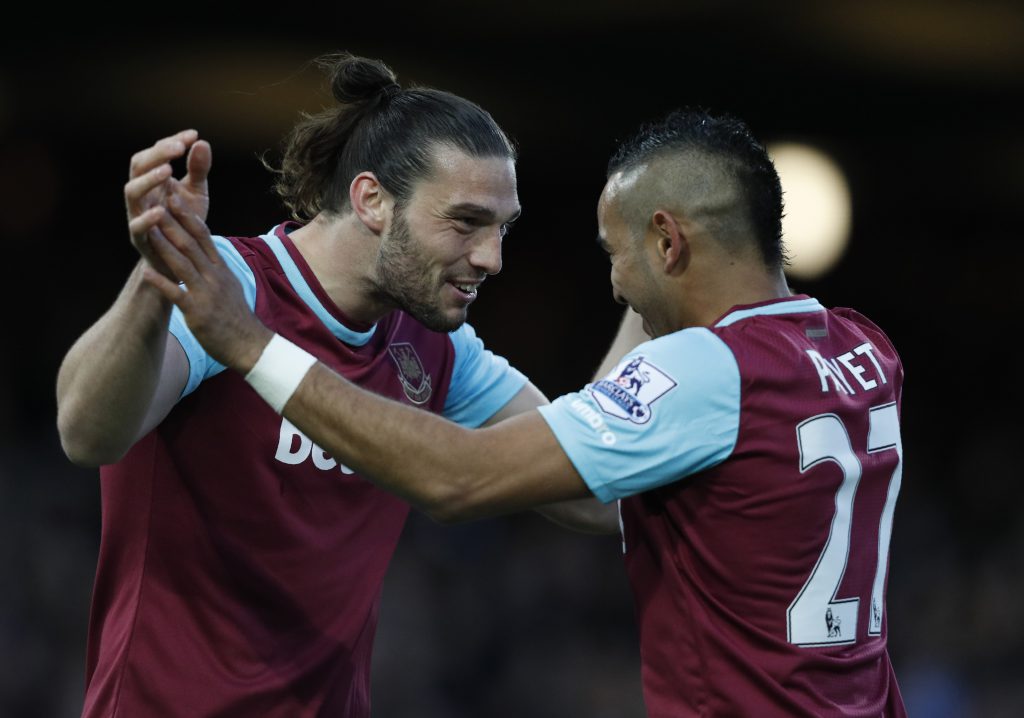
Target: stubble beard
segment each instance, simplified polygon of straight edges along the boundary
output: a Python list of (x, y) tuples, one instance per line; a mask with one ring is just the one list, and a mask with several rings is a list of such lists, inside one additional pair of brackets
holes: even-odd
[(465, 321), (464, 315), (455, 319), (445, 315), (440, 306), (440, 287), (432, 286), (430, 277), (423, 272), (427, 263), (423, 260), (421, 250), (412, 235), (402, 209), (396, 206), (393, 222), (389, 232), (382, 240), (377, 259), (376, 273), (379, 280), (377, 290), (387, 299), (432, 331), (447, 333), (459, 328)]

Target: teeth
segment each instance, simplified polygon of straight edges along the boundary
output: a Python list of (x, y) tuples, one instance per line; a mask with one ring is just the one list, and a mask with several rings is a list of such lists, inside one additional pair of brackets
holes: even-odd
[(470, 284), (455, 284), (456, 287), (462, 291), (468, 294), (475, 294), (476, 290), (476, 285)]

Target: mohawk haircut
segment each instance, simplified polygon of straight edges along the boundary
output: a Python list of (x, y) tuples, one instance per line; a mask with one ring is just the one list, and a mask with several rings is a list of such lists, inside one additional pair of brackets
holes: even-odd
[(632, 170), (646, 164), (657, 164), (671, 186), (664, 189), (682, 201), (700, 205), (703, 196), (729, 195), (733, 200), (709, 207), (701, 207), (721, 240), (734, 244), (755, 241), (765, 263), (769, 268), (778, 268), (787, 263), (782, 238), (783, 201), (781, 184), (776, 170), (763, 145), (756, 139), (743, 121), (728, 114), (714, 115), (704, 110), (684, 108), (672, 112), (659, 121), (643, 125), (620, 145), (609, 161), (606, 177)]

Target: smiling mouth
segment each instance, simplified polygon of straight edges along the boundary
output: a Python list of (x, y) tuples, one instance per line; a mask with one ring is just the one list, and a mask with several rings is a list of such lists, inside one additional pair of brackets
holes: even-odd
[(449, 281), (448, 284), (455, 288), (458, 292), (468, 299), (474, 299), (477, 295), (479, 287), (479, 283), (466, 283), (453, 281)]

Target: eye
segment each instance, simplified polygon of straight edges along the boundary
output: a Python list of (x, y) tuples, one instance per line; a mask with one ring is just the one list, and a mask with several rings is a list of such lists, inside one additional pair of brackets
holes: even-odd
[(473, 217), (466, 216), (464, 217), (452, 217), (453, 222), (456, 224), (456, 229), (461, 232), (467, 234), (476, 230), (480, 225), (479, 221)]
[(500, 227), (500, 236), (503, 238), (508, 235), (512, 228), (512, 223), (503, 223)]

